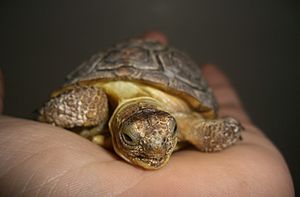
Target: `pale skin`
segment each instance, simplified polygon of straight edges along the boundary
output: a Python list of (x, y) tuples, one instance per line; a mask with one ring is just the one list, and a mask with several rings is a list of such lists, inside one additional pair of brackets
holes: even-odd
[[(144, 170), (127, 163), (112, 153), (71, 132), (46, 124), (5, 116), (0, 116), (0, 157), (1, 161), (0, 168), (0, 194), (6, 196), (112, 196), (116, 195), (125, 196), (141, 195), (146, 196), (267, 196), (294, 196), (293, 184), (287, 165), (279, 151), (253, 123), (243, 109), (240, 101), (228, 80), (216, 66), (206, 65), (203, 69), (204, 74), (213, 90), (220, 105), (219, 116), (231, 116), (240, 120), (245, 129), (242, 135), (244, 140), (219, 153), (203, 153), (194, 149), (185, 149), (174, 153), (165, 167), (154, 171)], [(164, 35), (156, 32), (146, 34), (148, 38), (156, 39), (162, 42), (166, 42)], [(3, 78), (1, 74), (0, 93), (0, 106), (2, 111), (4, 91)]]

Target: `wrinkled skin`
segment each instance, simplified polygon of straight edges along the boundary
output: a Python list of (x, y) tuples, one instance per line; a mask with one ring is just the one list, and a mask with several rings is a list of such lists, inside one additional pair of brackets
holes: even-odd
[[(220, 104), (220, 116), (226, 115), (235, 117), (241, 121), (246, 130), (243, 134), (243, 141), (220, 153), (208, 154), (200, 152), (194, 149), (186, 149), (173, 154), (167, 166), (157, 171), (147, 171), (133, 166), (121, 160), (112, 153), (71, 132), (46, 124), (4, 116), (0, 116), (0, 142), (1, 152), (0, 157), (1, 161), (0, 170), (0, 190), (2, 196), (18, 196), (22, 194), (26, 196), (93, 196), (116, 195), (129, 196), (141, 194), (151, 196), (167, 195), (190, 196), (294, 196), (292, 180), (286, 164), (282, 156), (277, 149), (265, 136), (262, 131), (253, 125), (251, 121), (242, 108), (239, 99), (226, 78), (215, 66), (208, 65), (203, 68), (204, 74), (213, 89)], [(161, 34), (153, 32), (147, 36), (165, 42), (165, 37)], [(3, 83), (1, 83), (0, 94), (3, 99)]]

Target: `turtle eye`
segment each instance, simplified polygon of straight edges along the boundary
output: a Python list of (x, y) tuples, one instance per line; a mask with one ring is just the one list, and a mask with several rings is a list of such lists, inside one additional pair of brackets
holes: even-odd
[(121, 135), (121, 136), (123, 140), (122, 141), (126, 143), (128, 145), (134, 145), (135, 143), (132, 137), (126, 133), (123, 132)]
[(173, 131), (173, 135), (176, 135), (178, 131), (177, 130), (177, 123), (175, 123)]
[(174, 136), (176, 135), (178, 131), (177, 130), (177, 123), (175, 119), (175, 118), (172, 117), (172, 118), (169, 123), (169, 126), (170, 132), (173, 132), (171, 133), (173, 137)]

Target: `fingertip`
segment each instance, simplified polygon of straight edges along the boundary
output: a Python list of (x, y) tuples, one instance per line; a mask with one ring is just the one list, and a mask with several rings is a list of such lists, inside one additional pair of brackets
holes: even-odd
[(163, 44), (167, 44), (168, 42), (167, 36), (163, 33), (159, 31), (155, 30), (154, 30), (147, 32), (143, 34), (142, 38), (150, 40), (154, 40), (158, 41)]

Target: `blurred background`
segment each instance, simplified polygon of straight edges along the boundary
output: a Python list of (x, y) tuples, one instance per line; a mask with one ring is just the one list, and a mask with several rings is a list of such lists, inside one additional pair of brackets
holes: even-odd
[(299, 7), (296, 1), (282, 0), (254, 0), (250, 1), (236, 0), (193, 0), (151, 0), (103, 1), (97, 0), (75, 1), (77, 0), (43, 1), (34, 0), (20, 1), (11, 0), (0, 2), (0, 65), (5, 75), (6, 88), (5, 107), (5, 114), (13, 116), (31, 119), (35, 117), (34, 111), (47, 99), (51, 91), (62, 84), (66, 75), (83, 61), (87, 59), (93, 54), (117, 42), (127, 38), (140, 35), (144, 32), (155, 29), (164, 32), (168, 37), (172, 45), (187, 52), (200, 64), (209, 62), (219, 65), (231, 79), (252, 119), (279, 148), (286, 158), (293, 176), (296, 188), (299, 192), (300, 175), (299, 148), (299, 114), (300, 56), (299, 51), (300, 32)]

